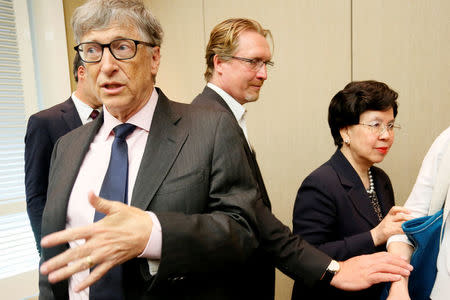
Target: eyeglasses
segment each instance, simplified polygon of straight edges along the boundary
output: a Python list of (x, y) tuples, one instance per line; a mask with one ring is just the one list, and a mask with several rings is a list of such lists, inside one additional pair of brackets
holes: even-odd
[(401, 126), (397, 124), (393, 123), (388, 123), (387, 125), (383, 123), (375, 121), (376, 122), (368, 123), (360, 123), (355, 125), (363, 125), (368, 127), (371, 132), (378, 135), (379, 136), (383, 135), (386, 130), (390, 135), (393, 133), (394, 129), (401, 129)]
[(81, 43), (73, 48), (79, 53), (81, 60), (87, 63), (93, 63), (101, 61), (103, 54), (104, 48), (107, 47), (114, 58), (118, 60), (125, 60), (133, 58), (137, 52), (137, 45), (140, 44), (151, 47), (155, 47), (154, 45), (146, 42), (129, 39), (116, 39), (107, 44), (103, 44), (96, 42), (87, 42)]
[(241, 57), (233, 56), (227, 56), (227, 57), (245, 62), (249, 64), (251, 69), (254, 71), (256, 71), (260, 70), (263, 65), (272, 67), (274, 66), (274, 62), (270, 61), (266, 61), (259, 59), (255, 58), (253, 59)]

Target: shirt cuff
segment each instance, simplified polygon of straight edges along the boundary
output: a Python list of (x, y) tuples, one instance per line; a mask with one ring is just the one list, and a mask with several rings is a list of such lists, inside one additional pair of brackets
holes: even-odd
[(389, 245), (392, 242), (402, 242), (407, 244), (413, 247), (414, 248), (413, 244), (409, 241), (408, 237), (404, 234), (398, 234), (391, 236), (388, 240), (386, 246), (387, 249)]
[(158, 219), (154, 213), (149, 211), (147, 211), (152, 220), (153, 224), (152, 230), (148, 241), (146, 247), (142, 253), (137, 257), (141, 258), (145, 258), (154, 260), (158, 260), (161, 258), (162, 238), (161, 225)]

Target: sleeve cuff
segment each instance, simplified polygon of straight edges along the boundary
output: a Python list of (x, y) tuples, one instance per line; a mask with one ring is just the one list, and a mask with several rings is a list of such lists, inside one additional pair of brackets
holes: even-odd
[(393, 242), (402, 242), (407, 244), (413, 247), (414, 248), (413, 244), (409, 241), (408, 237), (404, 234), (396, 234), (398, 235), (394, 235), (389, 238), (386, 244), (386, 249), (387, 249), (390, 243)]
[(153, 227), (151, 232), (150, 237), (144, 250), (138, 257), (141, 258), (145, 258), (154, 260), (158, 260), (161, 258), (162, 238), (161, 225), (158, 219), (154, 213), (149, 211), (147, 211), (147, 212), (151, 218), (153, 223)]

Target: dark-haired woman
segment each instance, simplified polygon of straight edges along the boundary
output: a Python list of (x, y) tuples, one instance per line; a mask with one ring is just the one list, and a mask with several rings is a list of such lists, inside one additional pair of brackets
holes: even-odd
[[(337, 150), (329, 160), (313, 172), (303, 181), (296, 198), (293, 215), (293, 231), (335, 259), (341, 261), (359, 255), (385, 251), (385, 243), (390, 236), (402, 232), (401, 225), (408, 217), (407, 209), (394, 206), (394, 197), (392, 185), (386, 173), (373, 165), (382, 161), (389, 151), (394, 141), (395, 118), (397, 114), (397, 100), (398, 94), (383, 83), (374, 81), (360, 81), (350, 83), (332, 98), (329, 108), (328, 121)], [(377, 285), (366, 290), (355, 292), (342, 291), (329, 286), (308, 288), (300, 282), (295, 282), (292, 299), (379, 299), (381, 292), (381, 286)]]

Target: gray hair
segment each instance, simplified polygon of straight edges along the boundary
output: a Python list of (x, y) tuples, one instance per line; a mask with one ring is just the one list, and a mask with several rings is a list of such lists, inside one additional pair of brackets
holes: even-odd
[(92, 30), (99, 30), (106, 29), (111, 23), (116, 22), (121, 25), (128, 25), (131, 23), (135, 25), (145, 41), (157, 46), (161, 46), (163, 35), (163, 31), (159, 22), (144, 5), (140, 0), (88, 0), (86, 3), (76, 9), (72, 17), (72, 26), (76, 43), (80, 43), (81, 38), (87, 33)]

